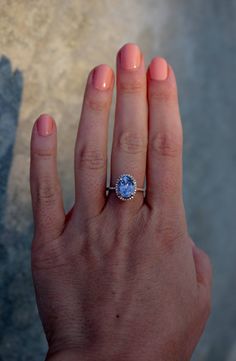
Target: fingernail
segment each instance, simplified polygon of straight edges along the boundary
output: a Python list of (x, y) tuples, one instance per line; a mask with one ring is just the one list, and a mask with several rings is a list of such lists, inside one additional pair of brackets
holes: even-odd
[(100, 90), (105, 90), (111, 87), (112, 81), (112, 75), (113, 77), (112, 69), (108, 66), (106, 64), (102, 64), (100, 65), (94, 69), (93, 76), (93, 83), (94, 87)]
[(121, 66), (126, 70), (135, 69), (139, 67), (140, 66), (141, 58), (141, 54), (140, 50), (138, 46), (134, 44), (127, 44), (123, 46), (120, 51), (120, 56)]
[(149, 68), (150, 72), (150, 75), (151, 79), (161, 81), (166, 80), (168, 75), (168, 65), (165, 59), (163, 58), (157, 57), (152, 60), (152, 61)]
[(44, 115), (40, 115), (40, 116), (37, 120), (37, 129), (40, 136), (47, 136), (52, 134), (53, 128), (53, 122), (52, 118), (48, 115), (46, 114), (42, 114)]

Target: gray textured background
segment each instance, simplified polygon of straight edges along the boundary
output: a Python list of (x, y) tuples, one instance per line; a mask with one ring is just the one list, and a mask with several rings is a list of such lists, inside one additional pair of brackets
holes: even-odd
[[(92, 0), (8, 1), (0, 0), (0, 121), (0, 361), (32, 360), (43, 361), (46, 345), (37, 313), (32, 285), (30, 269), (30, 246), (32, 234), (32, 219), (28, 180), (30, 131), (34, 120), (41, 112), (50, 112), (57, 121), (59, 134), (58, 161), (66, 208), (69, 209), (73, 201), (73, 148), (82, 101), (84, 87), (88, 72), (99, 63), (107, 63), (115, 68), (115, 56), (118, 49), (126, 42), (136, 42), (144, 52), (147, 64), (157, 54), (165, 56), (173, 66), (177, 75), (185, 137), (184, 150), (184, 179), (185, 201), (191, 236), (211, 256), (214, 268), (214, 289), (213, 312), (204, 335), (193, 357), (193, 361), (236, 361), (236, 290), (235, 286), (236, 260), (236, 224), (235, 215), (236, 193), (236, 141), (235, 96), (236, 72), (236, 0), (147, 0), (142, 2), (133, 0)], [(113, 104), (111, 121), (114, 113)]]

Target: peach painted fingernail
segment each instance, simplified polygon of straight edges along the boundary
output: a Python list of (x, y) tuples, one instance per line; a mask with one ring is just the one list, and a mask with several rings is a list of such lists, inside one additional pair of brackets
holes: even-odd
[(102, 64), (100, 65), (94, 69), (93, 76), (93, 83), (94, 87), (100, 90), (105, 90), (111, 87), (113, 75), (112, 69), (108, 66), (106, 64)]
[(166, 80), (168, 75), (168, 65), (165, 59), (163, 58), (157, 57), (152, 60), (152, 61), (149, 68), (150, 72), (150, 75), (151, 79), (161, 81)]
[(120, 56), (121, 66), (126, 70), (135, 69), (139, 67), (140, 66), (141, 58), (141, 54), (140, 50), (138, 46), (134, 44), (127, 44), (123, 46), (120, 51)]
[(46, 114), (42, 114), (37, 120), (37, 129), (40, 136), (47, 136), (52, 134), (53, 128), (53, 122), (52, 118), (48, 115)]

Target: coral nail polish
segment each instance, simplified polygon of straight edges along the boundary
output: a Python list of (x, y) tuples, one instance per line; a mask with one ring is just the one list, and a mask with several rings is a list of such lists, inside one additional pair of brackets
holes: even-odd
[(152, 61), (149, 68), (150, 72), (150, 75), (151, 79), (161, 81), (166, 80), (168, 76), (168, 65), (165, 59), (160, 57), (157, 57), (152, 60)]
[(141, 54), (140, 50), (138, 46), (134, 44), (127, 44), (123, 46), (120, 51), (120, 62), (122, 67), (126, 70), (130, 70), (135, 69), (139, 67), (141, 62)]
[(105, 90), (110, 88), (112, 84), (113, 73), (111, 68), (105, 64), (102, 64), (100, 65), (94, 69), (93, 76), (93, 86), (99, 90)]
[(47, 136), (52, 134), (53, 130), (53, 122), (52, 118), (48, 115), (46, 114), (42, 114), (37, 120), (37, 130), (39, 135), (42, 136)]

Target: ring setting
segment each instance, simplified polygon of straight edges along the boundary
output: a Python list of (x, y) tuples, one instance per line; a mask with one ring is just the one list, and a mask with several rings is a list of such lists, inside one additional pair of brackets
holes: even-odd
[(137, 187), (137, 183), (135, 179), (132, 175), (128, 174), (122, 174), (117, 180), (115, 186), (116, 187), (107, 187), (107, 190), (115, 190), (117, 196), (120, 200), (125, 201), (133, 199), (135, 196), (137, 191), (142, 191), (143, 193), (144, 189), (143, 188), (139, 188)]

